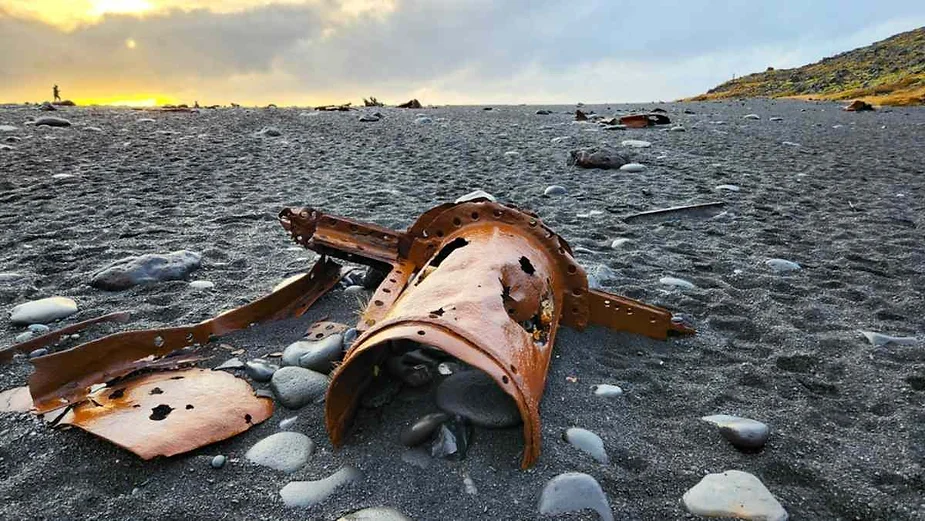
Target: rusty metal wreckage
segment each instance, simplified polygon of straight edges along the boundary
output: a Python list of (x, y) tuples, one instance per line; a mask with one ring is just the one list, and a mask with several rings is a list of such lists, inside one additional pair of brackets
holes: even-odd
[[(332, 444), (341, 446), (361, 396), (395, 343), (412, 342), (436, 348), (488, 374), (516, 403), (523, 420), (523, 469), (534, 465), (540, 453), (541, 437), (539, 407), (559, 325), (580, 329), (592, 324), (665, 341), (669, 335), (694, 334), (694, 330), (674, 319), (669, 311), (588, 287), (587, 276), (572, 255), (569, 245), (532, 213), (482, 198), (460, 203), (445, 203), (424, 213), (407, 231), (401, 232), (324, 213), (312, 208), (283, 209), (278, 221), (297, 243), (322, 255), (309, 272), (261, 299), (196, 325), (118, 333), (32, 360), (36, 368), (28, 383), (35, 414), (57, 414), (53, 422), (78, 426), (147, 458), (181, 453), (237, 434), (272, 415), (272, 399), (255, 395), (248, 384), (230, 375), (195, 369), (177, 370), (202, 359), (191, 355), (190, 346), (204, 345), (218, 336), (262, 322), (301, 315), (341, 279), (342, 268), (333, 258), (366, 265), (385, 274), (356, 326), (359, 335), (331, 376), (325, 402), (325, 422)], [(0, 360), (11, 358), (13, 349), (29, 350), (58, 340), (61, 331), (0, 351)], [(101, 320), (125, 321), (126, 315), (114, 314), (64, 328), (69, 333)], [(166, 388), (176, 389), (174, 402), (166, 403)], [(152, 400), (151, 394), (164, 394), (164, 398)]]

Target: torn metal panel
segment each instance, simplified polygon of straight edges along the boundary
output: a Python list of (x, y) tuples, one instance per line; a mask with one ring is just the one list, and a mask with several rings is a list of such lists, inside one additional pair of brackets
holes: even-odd
[(671, 123), (670, 118), (663, 114), (659, 113), (650, 113), (646, 114), (637, 114), (622, 116), (619, 122), (629, 128), (643, 128), (656, 125), (666, 125)]
[(157, 358), (187, 346), (204, 345), (213, 337), (248, 327), (255, 323), (300, 315), (320, 297), (334, 286), (340, 278), (340, 265), (323, 257), (310, 272), (260, 299), (195, 325), (125, 332), (107, 336), (60, 352), (33, 359), (35, 371), (29, 380), (29, 386), (38, 412), (42, 413), (84, 400), (93, 384), (104, 383), (135, 371)]
[(539, 407), (559, 323), (581, 329), (591, 323), (665, 340), (670, 333), (693, 333), (689, 328), (672, 322), (670, 311), (588, 288), (586, 273), (576, 262), (567, 243), (533, 214), (486, 200), (441, 205), (425, 213), (403, 234), (329, 215), (310, 208), (285, 209), (280, 215), (280, 222), (299, 244), (316, 251), (378, 266), (387, 261), (391, 269), (371, 299), (356, 328), (361, 334), (333, 374), (326, 400), (326, 424), (333, 444), (340, 445), (363, 390), (373, 377), (373, 367), (381, 365), (391, 342), (407, 340), (438, 348), (489, 374), (516, 401), (524, 422), (525, 447), (522, 465), (529, 468), (539, 456), (541, 437)]
[(200, 369), (164, 372), (144, 375), (121, 381), (87, 396), (87, 400), (77, 405), (65, 414), (60, 423), (78, 427), (133, 452), (144, 459), (180, 454), (236, 435), (269, 418), (273, 412), (273, 399), (257, 397), (248, 383), (225, 372)]

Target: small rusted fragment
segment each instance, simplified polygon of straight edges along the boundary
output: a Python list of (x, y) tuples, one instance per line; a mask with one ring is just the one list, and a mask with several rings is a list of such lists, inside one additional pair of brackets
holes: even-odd
[(619, 122), (629, 128), (643, 128), (655, 125), (666, 125), (671, 123), (670, 118), (663, 114), (657, 113), (650, 113), (646, 114), (637, 114), (622, 116)]
[(155, 361), (159, 357), (188, 346), (205, 345), (214, 336), (219, 336), (261, 322), (300, 315), (320, 297), (334, 286), (340, 278), (340, 265), (324, 257), (308, 273), (264, 297), (244, 306), (231, 310), (198, 324), (178, 327), (124, 332), (104, 337), (66, 350), (31, 360), (36, 370), (29, 379), (31, 393), (39, 414), (84, 400), (93, 384), (103, 383), (128, 374)]
[(27, 412), (31, 410), (33, 406), (33, 402), (27, 386), (23, 386), (7, 390), (0, 392), (0, 413), (19, 412)]
[(136, 454), (144, 459), (180, 454), (236, 435), (265, 420), (273, 414), (273, 401), (268, 398), (257, 397), (248, 383), (225, 372), (200, 369), (153, 373), (121, 381), (111, 387), (104, 388), (88, 396), (86, 400), (65, 414), (59, 423), (73, 425), (105, 439)]

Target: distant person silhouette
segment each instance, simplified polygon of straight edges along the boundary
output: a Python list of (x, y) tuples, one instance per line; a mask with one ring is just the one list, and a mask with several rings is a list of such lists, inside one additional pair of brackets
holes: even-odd
[(54, 101), (61, 101), (60, 93), (59, 88), (57, 84), (56, 83), (53, 87), (53, 91)]

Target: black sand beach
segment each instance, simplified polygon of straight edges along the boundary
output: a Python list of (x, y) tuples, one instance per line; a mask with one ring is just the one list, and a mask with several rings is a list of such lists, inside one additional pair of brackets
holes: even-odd
[[(294, 247), (275, 218), (283, 207), (309, 205), (337, 214), (403, 230), (423, 211), (479, 188), (537, 214), (581, 252), (575, 256), (610, 291), (665, 307), (690, 319), (699, 335), (661, 343), (597, 328), (559, 331), (542, 406), (543, 452), (535, 468), (520, 471), (521, 432), (477, 430), (466, 460), (457, 462), (434, 459), (424, 468), (405, 462), (398, 434), (407, 423), (435, 409), (430, 397), (404, 393), (383, 408), (361, 412), (344, 449), (332, 450), (318, 404), (300, 409), (296, 427), (319, 446), (304, 469), (289, 475), (248, 463), (243, 454), (260, 439), (279, 431), (279, 421), (298, 414), (278, 406), (273, 418), (236, 437), (180, 456), (147, 461), (76, 429), (55, 431), (31, 415), (0, 415), (0, 519), (331, 519), (368, 506), (392, 506), (416, 520), (539, 519), (537, 505), (544, 483), (562, 472), (584, 472), (598, 479), (618, 520), (691, 519), (679, 499), (706, 474), (735, 468), (758, 476), (795, 520), (925, 520), (925, 108), (899, 108), (852, 114), (831, 103), (751, 100), (739, 102), (661, 104), (686, 131), (605, 130), (593, 123), (573, 123), (572, 107), (500, 106), (410, 110), (384, 109), (381, 122), (358, 122), (361, 112), (319, 113), (297, 109), (221, 109), (190, 114), (75, 107), (53, 113), (74, 123), (70, 128), (33, 127), (23, 123), (42, 114), (33, 107), (0, 106), (0, 124), (17, 127), (1, 133), (0, 186), (0, 271), (24, 276), (0, 284), (0, 309), (47, 296), (72, 296), (81, 310), (53, 327), (120, 310), (135, 311), (133, 329), (194, 323), (267, 293), (284, 277), (307, 270), (316, 255)], [(185, 249), (202, 253), (202, 266), (189, 279), (215, 282), (212, 290), (196, 290), (180, 280), (109, 293), (89, 286), (91, 274), (121, 257)], [(272, 324), (221, 338), (248, 359), (280, 351), (322, 316), (348, 323), (356, 319), (357, 298), (337, 288), (299, 320)], [(290, 481), (323, 479), (349, 462), (364, 476), (317, 507), (294, 510), (283, 505), (278, 491)], [(739, 453), (701, 416), (723, 413), (754, 418), (771, 426), (771, 440), (759, 454)], [(580, 169), (566, 164), (570, 149), (610, 144), (647, 168), (640, 173)], [(644, 210), (714, 201), (726, 203), (722, 213), (663, 222), (624, 223), (623, 217)], [(601, 436), (611, 461), (604, 466), (562, 440), (565, 429), (577, 425)], [(0, 391), (25, 384), (32, 366), (22, 356), (0, 370)], [(914, 345), (872, 346), (859, 330), (916, 338)], [(589, 390), (600, 382), (622, 386), (625, 395), (604, 401)], [(611, 115), (656, 105), (586, 106), (582, 110)], [(764, 262), (775, 257), (801, 264), (799, 272), (775, 273)], [(210, 368), (232, 356), (215, 342), (205, 348)], [(20, 332), (3, 315), (0, 345), (7, 346)], [(662, 277), (681, 277), (697, 286), (684, 291), (659, 284)], [(620, 147), (627, 138), (651, 141), (651, 148)], [(216, 453), (230, 458), (220, 471), (209, 466)], [(563, 185), (567, 195), (543, 196), (548, 185)], [(268, 125), (281, 131), (278, 137), (254, 135)], [(589, 511), (555, 519), (598, 519)], [(631, 241), (616, 249), (610, 243), (621, 236)], [(723, 184), (737, 185), (740, 191), (716, 191)], [(97, 335), (119, 330), (116, 326), (95, 329)], [(478, 492), (466, 492), (467, 476)]]

